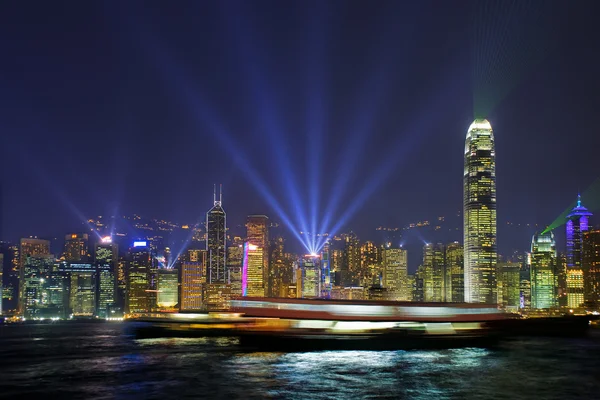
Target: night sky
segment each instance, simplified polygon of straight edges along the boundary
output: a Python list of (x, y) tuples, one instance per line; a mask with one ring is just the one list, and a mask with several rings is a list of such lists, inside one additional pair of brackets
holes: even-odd
[[(453, 216), (459, 231), (449, 232), (442, 240), (462, 240), (462, 178), (464, 138), (478, 105), (473, 98), (487, 98), (486, 113), (496, 137), (499, 251), (525, 250), (535, 229), (510, 227), (507, 222), (547, 225), (598, 177), (600, 82), (600, 36), (596, 27), (600, 2), (456, 1), (245, 1), (5, 2), (0, 13), (0, 110), (2, 197), (2, 238), (8, 241), (31, 235), (54, 237), (82, 229), (81, 221), (90, 216), (133, 213), (183, 222), (197, 221), (212, 205), (213, 183), (222, 183), (229, 226), (236, 227), (251, 213), (264, 213), (281, 222), (281, 216), (266, 197), (272, 196), (297, 227), (314, 218), (319, 225), (329, 213), (334, 224), (346, 213), (338, 231), (354, 230), (363, 239), (377, 239), (375, 228)], [(488, 73), (493, 82), (487, 86), (477, 82), (477, 76)], [(341, 198), (334, 210), (325, 206), (336, 194)]]

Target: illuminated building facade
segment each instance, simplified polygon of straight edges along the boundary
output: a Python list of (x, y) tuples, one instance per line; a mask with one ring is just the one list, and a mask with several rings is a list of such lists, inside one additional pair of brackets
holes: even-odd
[(553, 232), (549, 231), (550, 232), (533, 235), (531, 249), (531, 265), (530, 269), (531, 279), (531, 309), (549, 309), (557, 306), (557, 277), (556, 273), (557, 257), (556, 244)]
[(268, 287), (271, 291), (266, 294), (270, 297), (288, 297), (288, 288), (293, 280), (292, 262), (286, 255), (284, 246), (285, 242), (284, 237), (277, 237), (272, 240), (270, 247), (270, 255), (269, 259), (270, 263), (269, 268), (269, 278), (270, 282)]
[(234, 243), (227, 247), (227, 266), (231, 288), (231, 296), (242, 296), (242, 270), (243, 248), (243, 244), (238, 243)]
[(598, 308), (600, 305), (600, 229), (596, 228), (597, 229), (590, 229), (584, 233), (583, 246), (583, 255), (584, 289), (584, 296), (585, 304), (593, 308)]
[(228, 283), (228, 277), (226, 273), (226, 214), (222, 206), (222, 191), (217, 202), (215, 189), (214, 198), (214, 206), (207, 212), (206, 221), (206, 248), (208, 260), (207, 271), (207, 283)]
[(522, 262), (520, 272), (520, 293), (519, 308), (522, 309), (527, 310), (531, 308), (531, 278), (530, 253), (527, 253), (528, 257), (527, 261)]
[(24, 269), (25, 263), (28, 257), (47, 256), (50, 254), (50, 241), (36, 238), (23, 238), (20, 240), (19, 255), (19, 311), (23, 313), (26, 300), (24, 290), (25, 278)]
[(497, 254), (496, 233), (497, 227), (496, 204), (496, 185), (494, 136), (490, 123), (484, 119), (476, 119), (470, 126), (466, 136), (464, 156), (464, 208), (463, 212), (464, 224), (464, 284), (465, 302), (480, 303), (493, 303), (497, 302), (496, 273)]
[(263, 249), (250, 243), (246, 242), (244, 245), (242, 272), (242, 292), (244, 296), (253, 297), (261, 297), (265, 296), (265, 292), (263, 278)]
[(382, 250), (382, 262), (383, 266), (382, 281), (382, 286), (387, 289), (387, 293), (389, 300), (402, 301), (412, 301), (412, 282), (409, 281), (407, 269), (407, 251), (400, 248), (390, 248), (388, 247)]
[(104, 318), (109, 317), (118, 311), (122, 314), (122, 309), (117, 311), (117, 278), (118, 256), (118, 245), (112, 241), (108, 236), (95, 246), (95, 262), (97, 273), (97, 315)]
[(43, 317), (43, 310), (46, 306), (45, 286), (47, 278), (50, 274), (54, 261), (52, 255), (34, 255), (26, 257), (23, 261), (22, 276), (22, 287), (23, 293), (21, 301), (24, 318), (36, 318)]
[(83, 233), (77, 234), (66, 234), (65, 239), (63, 254), (65, 261), (70, 262), (87, 262), (90, 260), (89, 247), (89, 238), (87, 233)]
[(320, 297), (326, 299), (330, 298), (331, 294), (332, 284), (332, 280), (330, 262), (330, 247), (328, 242), (323, 247), (321, 251), (320, 263), (321, 265), (321, 280), (320, 284), (321, 288), (321, 292)]
[(435, 244), (429, 243), (423, 247), (423, 294), (425, 302), (441, 302), (445, 301), (445, 271), (444, 246), (440, 243)]
[(583, 236), (589, 227), (589, 218), (592, 214), (581, 203), (581, 197), (578, 196), (577, 204), (571, 211), (567, 218), (566, 228), (567, 266), (567, 307), (574, 308), (581, 306), (585, 301), (584, 296), (583, 267), (582, 263), (583, 249)]
[(295, 266), (296, 284), (298, 293), (300, 298), (316, 298), (320, 297), (321, 291), (321, 275), (320, 258), (308, 255), (296, 261)]
[(150, 248), (146, 242), (135, 242), (134, 247), (130, 249), (130, 259), (127, 274), (127, 302), (126, 306), (127, 312), (131, 314), (138, 313), (149, 312), (152, 306), (149, 295), (152, 264), (152, 253)]
[(263, 249), (263, 280), (265, 288), (265, 294), (270, 295), (271, 291), (269, 285), (269, 218), (264, 215), (248, 215), (246, 224), (247, 234), (247, 242), (260, 248)]
[(199, 261), (184, 261), (181, 266), (181, 276), (180, 280), (181, 284), (180, 295), (180, 307), (181, 311), (188, 311), (192, 310), (197, 311), (203, 309), (203, 290), (206, 282), (207, 266), (207, 252), (203, 251), (200, 255)]
[(18, 304), (19, 284), (19, 246), (5, 242), (0, 242), (0, 253), (3, 257), (3, 264), (1, 265), (3, 269), (2, 284), (2, 308), (4, 312), (12, 313), (17, 311)]
[(445, 299), (449, 302), (464, 302), (464, 250), (462, 245), (458, 242), (453, 242), (446, 245), (445, 252)]
[(344, 246), (342, 255), (340, 277), (341, 286), (348, 287), (358, 285), (361, 264), (360, 243), (357, 237), (354, 233), (344, 235)]
[(69, 285), (69, 303), (70, 313), (76, 317), (90, 317), (96, 315), (96, 269), (92, 263), (70, 263), (66, 262), (64, 271), (67, 272)]
[(360, 268), (357, 279), (359, 286), (368, 287), (372, 285), (379, 285), (382, 273), (381, 268), (381, 261), (380, 250), (372, 241), (367, 241), (360, 247)]
[(505, 309), (516, 312), (520, 306), (520, 279), (521, 263), (516, 263), (506, 262), (506, 263), (497, 263), (497, 270), (498, 304)]
[(156, 276), (157, 304), (158, 310), (171, 310), (175, 308), (179, 301), (179, 271), (172, 269), (161, 268), (156, 271)]

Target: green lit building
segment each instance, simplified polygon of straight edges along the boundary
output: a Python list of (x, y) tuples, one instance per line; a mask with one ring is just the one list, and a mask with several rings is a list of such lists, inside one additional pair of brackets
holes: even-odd
[(557, 257), (556, 244), (553, 232), (549, 231), (550, 232), (533, 235), (531, 249), (531, 309), (549, 309), (557, 306), (558, 295), (557, 266)]

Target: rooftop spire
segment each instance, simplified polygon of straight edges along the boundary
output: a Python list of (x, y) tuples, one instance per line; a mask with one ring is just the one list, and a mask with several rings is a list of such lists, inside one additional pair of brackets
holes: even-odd
[(581, 207), (581, 196), (579, 192), (578, 194), (577, 207)]

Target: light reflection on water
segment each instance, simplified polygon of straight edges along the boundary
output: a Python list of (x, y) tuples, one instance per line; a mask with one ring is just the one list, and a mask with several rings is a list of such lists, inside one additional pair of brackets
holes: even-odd
[(598, 398), (600, 383), (596, 376), (597, 356), (600, 352), (600, 331), (589, 339), (526, 339), (509, 342), (494, 350), (473, 348), (421, 351), (371, 351), (255, 352), (242, 348), (236, 338), (181, 338), (135, 339), (122, 327), (97, 325), (42, 328), (26, 327), (0, 331), (0, 397), (31, 397), (48, 396), (70, 398), (115, 398), (127, 399), (201, 397), (206, 398), (312, 398), (319, 399), (340, 398), (493, 399), (542, 398), (546, 399), (584, 398)]

